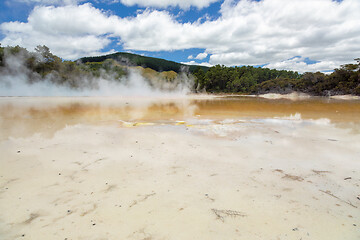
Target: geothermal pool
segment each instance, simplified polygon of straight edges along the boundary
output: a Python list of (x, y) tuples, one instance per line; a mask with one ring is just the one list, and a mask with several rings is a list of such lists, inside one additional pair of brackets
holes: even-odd
[(198, 95), (182, 97), (172, 95), (163, 97), (0, 97), (0, 239), (125, 239), (135, 240), (177, 239), (303, 239), (360, 239), (360, 100), (351, 100), (322, 98), (270, 99), (255, 97)]

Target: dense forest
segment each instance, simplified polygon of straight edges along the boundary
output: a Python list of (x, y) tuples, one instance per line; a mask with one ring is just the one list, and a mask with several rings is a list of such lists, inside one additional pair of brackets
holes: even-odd
[(4, 76), (24, 76), (29, 84), (38, 81), (42, 81), (46, 80), (59, 85), (64, 85), (71, 88), (79, 88), (96, 86), (96, 78), (100, 77), (107, 78), (112, 80), (119, 81), (122, 77), (127, 75), (127, 69), (111, 60), (105, 61), (99, 63), (97, 62), (85, 64), (81, 64), (75, 61), (64, 61), (57, 56), (51, 53), (49, 48), (45, 46), (40, 46), (36, 47), (34, 52), (30, 52), (26, 49), (18, 46), (13, 47), (0, 47), (0, 74)]
[(314, 73), (309, 72), (302, 74), (296, 72), (248, 66), (236, 67), (228, 67), (217, 65), (210, 68), (197, 66), (190, 66), (165, 60), (126, 53), (119, 53), (96, 57), (88, 57), (73, 61), (65, 61), (50, 52), (49, 48), (45, 46), (37, 46), (33, 53), (19, 46), (11, 47), (0, 47), (0, 81), (2, 76), (14, 76), (18, 74), (25, 75), (29, 83), (46, 80), (73, 88), (96, 86), (96, 81), (101, 78), (113, 81), (124, 81), (129, 73), (129, 66), (140, 66), (144, 77), (150, 79), (156, 77), (157, 81), (169, 82), (174, 81), (179, 73), (183, 72), (194, 80), (192, 87), (193, 92), (224, 93), (258, 94), (265, 93), (288, 93), (295, 91), (322, 96), (346, 94), (360, 95), (360, 59), (356, 59), (357, 64), (346, 64), (335, 70), (330, 74), (326, 74), (318, 72)]
[(256, 68), (251, 66), (233, 67), (228, 67), (217, 65), (212, 67), (205, 72), (200, 68), (194, 72), (196, 89), (198, 90), (205, 89), (209, 92), (243, 93), (254, 93), (258, 91), (261, 83), (271, 80), (282, 79), (300, 79), (301, 75), (296, 72), (291, 71), (279, 70), (264, 68)]
[(314, 73), (308, 72), (301, 74), (290, 71), (281, 71), (265, 68), (255, 68), (251, 66), (233, 67), (228, 67), (217, 65), (211, 68), (205, 73), (201, 68), (194, 72), (196, 88), (198, 90), (204, 89), (208, 92), (218, 93), (222, 92), (229, 93), (250, 93), (254, 94), (271, 93), (288, 93), (296, 91), (318, 96), (341, 95), (347, 94), (360, 95), (360, 59), (356, 59), (357, 64), (346, 64), (335, 70), (330, 74), (326, 74), (319, 72)]
[[(179, 63), (158, 58), (148, 57), (130, 53), (117, 52), (117, 53), (101, 56), (80, 58), (78, 61), (85, 63), (102, 62), (106, 60), (111, 59), (116, 60), (118, 63), (129, 66), (140, 66), (144, 68), (150, 68), (154, 70), (159, 72), (168, 71), (173, 71), (177, 73), (184, 72), (188, 72), (192, 73), (200, 67), (196, 65), (187, 65)], [(208, 67), (200, 66), (203, 71), (208, 69)]]

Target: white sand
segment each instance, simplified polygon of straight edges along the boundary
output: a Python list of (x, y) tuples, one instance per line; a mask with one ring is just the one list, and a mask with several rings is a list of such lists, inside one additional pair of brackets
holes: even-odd
[(349, 95), (333, 95), (335, 96), (330, 96), (330, 98), (344, 100), (359, 100), (360, 98), (359, 96)]
[(283, 99), (296, 100), (300, 100), (309, 99), (311, 96), (307, 94), (299, 92), (291, 92), (293, 93), (286, 94), (270, 93), (258, 95), (256, 96), (259, 97), (269, 99)]
[(195, 239), (284, 239), (349, 240), (360, 239), (360, 179), (360, 135), (346, 128), (337, 128), (327, 122), (317, 122), (288, 119), (269, 119), (252, 121), (197, 122), (133, 127), (128, 128), (120, 123), (98, 124), (78, 124), (59, 129), (54, 135), (38, 134), (21, 137), (10, 137), (0, 142), (0, 239), (131, 239), (141, 240), (172, 239), (176, 240)]

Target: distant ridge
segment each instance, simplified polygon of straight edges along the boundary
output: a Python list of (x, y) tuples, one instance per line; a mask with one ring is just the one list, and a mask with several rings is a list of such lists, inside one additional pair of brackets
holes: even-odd
[(173, 71), (177, 73), (182, 72), (188, 72), (192, 73), (200, 67), (205, 73), (209, 68), (209, 67), (194, 65), (187, 65), (179, 63), (173, 61), (169, 61), (164, 59), (151, 57), (143, 56), (136, 54), (129, 53), (123, 52), (118, 52), (116, 53), (107, 55), (91, 57), (84, 57), (79, 59), (82, 63), (93, 62), (102, 62), (108, 59), (113, 59), (117, 61), (121, 64), (133, 66), (140, 66), (146, 68), (150, 68), (154, 70), (159, 72), (166, 71)]

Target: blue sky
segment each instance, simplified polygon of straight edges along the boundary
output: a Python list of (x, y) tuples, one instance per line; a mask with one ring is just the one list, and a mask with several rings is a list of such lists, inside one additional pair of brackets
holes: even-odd
[(86, 1), (80, 0), (2, 0), (0, 4), (0, 41), (2, 45), (20, 45), (31, 50), (38, 45), (48, 45), (53, 53), (63, 58), (72, 60), (85, 56), (100, 55), (120, 51), (136, 53), (185, 63), (207, 65), (223, 64), (229, 66), (249, 65), (299, 71), (329, 71), (360, 56), (360, 29), (357, 25), (360, 21), (360, 1), (356, 0), (335, 1), (331, 0), (209, 0), (101, 0)]
[[(165, 10), (177, 17), (178, 21), (183, 23), (190, 22), (195, 22), (202, 18), (204, 19), (199, 21), (205, 21), (205, 17), (215, 19), (220, 17), (219, 11), (222, 3), (222, 1), (217, 1), (207, 7), (201, 8), (200, 9), (194, 6), (184, 9), (178, 6), (171, 6), (164, 8), (150, 7), (153, 9), (160, 9)], [(15, 21), (26, 22), (27, 18), (34, 7), (43, 5), (48, 6), (55, 5), (46, 1), (31, 1), (23, 0), (15, 1), (5, 1), (0, 3), (1, 14), (0, 21), (3, 22)], [(113, 50), (130, 52), (153, 57), (158, 57), (173, 61), (180, 62), (186, 61), (190, 55), (196, 56), (204, 51), (206, 49), (194, 48), (170, 51), (142, 51), (123, 49), (121, 45), (119, 46), (115, 40), (101, 50), (107, 52)], [(127, 6), (121, 3), (122, 2), (116, 3), (110, 1), (81, 1), (79, 4), (90, 3), (95, 7), (120, 17), (135, 17), (139, 11), (144, 11), (151, 8), (137, 5), (131, 6)], [(209, 55), (208, 57), (202, 60), (209, 60)], [(199, 62), (196, 58), (194, 62)], [(3, 38), (4, 34), (1, 33)]]

